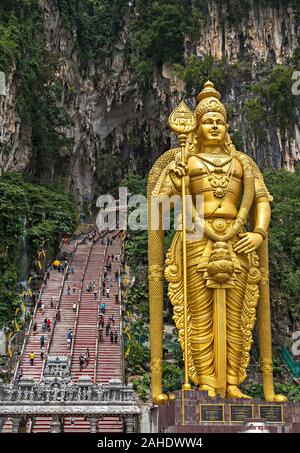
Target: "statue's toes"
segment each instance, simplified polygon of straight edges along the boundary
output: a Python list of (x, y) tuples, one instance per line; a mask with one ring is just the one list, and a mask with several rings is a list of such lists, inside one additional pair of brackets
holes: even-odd
[(217, 395), (215, 391), (216, 390), (209, 390), (208, 392), (208, 396), (211, 398), (215, 398)]
[(242, 394), (241, 398), (248, 399), (252, 399), (252, 397), (248, 395), (242, 393), (241, 396)]

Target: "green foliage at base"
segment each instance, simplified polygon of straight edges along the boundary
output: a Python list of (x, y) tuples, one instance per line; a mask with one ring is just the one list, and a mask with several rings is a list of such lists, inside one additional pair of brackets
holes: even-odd
[[(299, 385), (289, 382), (284, 383), (275, 383), (275, 394), (282, 394), (286, 396), (290, 402), (299, 402), (300, 398)], [(258, 383), (248, 380), (240, 386), (241, 390), (246, 394), (255, 399), (264, 400), (263, 389), (262, 384)]]
[(163, 367), (163, 392), (164, 392), (168, 393), (181, 388), (184, 381), (184, 369), (185, 368), (181, 367), (176, 366), (178, 365), (165, 363)]
[(6, 173), (0, 179), (0, 233), (1, 239), (0, 252), (0, 326), (12, 319), (16, 308), (21, 304), (17, 296), (17, 283), (20, 278), (21, 270), (19, 264), (21, 251), (20, 246), (20, 238), (24, 236), (28, 249), (30, 259), (34, 258), (43, 241), (50, 257), (54, 255), (57, 251), (60, 240), (63, 235), (71, 234), (75, 228), (77, 223), (74, 203), (70, 195), (60, 193), (52, 189), (26, 182), (19, 173)]
[(269, 253), (271, 284), (279, 290), (285, 300), (288, 304), (292, 317), (296, 320), (300, 319), (300, 274), (299, 270), (300, 264), (300, 239), (299, 235), (300, 227), (300, 170), (297, 166), (295, 173), (291, 173), (284, 170), (273, 171), (269, 170), (264, 172), (265, 181), (270, 192), (274, 198), (272, 205), (272, 218), (270, 226), (269, 241)]
[[(146, 266), (147, 262), (147, 230), (139, 230), (135, 231), (129, 230), (130, 239), (126, 245), (126, 250), (127, 264), (131, 267), (134, 274), (138, 273), (139, 266)], [(121, 186), (127, 188), (128, 192), (134, 195), (146, 195), (146, 178), (136, 175), (130, 175), (122, 180)], [(144, 214), (146, 210), (146, 205), (145, 207)]]
[(149, 368), (150, 352), (148, 347), (139, 343), (136, 338), (132, 338), (128, 343), (129, 348), (130, 346), (130, 351), (127, 357), (127, 363), (131, 370), (131, 374), (143, 373), (145, 369)]
[(139, 282), (129, 288), (127, 296), (125, 302), (125, 309), (131, 313), (136, 309), (138, 309), (139, 313), (143, 318), (145, 322), (149, 322), (148, 290), (148, 286), (144, 283)]
[(133, 384), (133, 388), (137, 393), (142, 400), (145, 401), (149, 400), (150, 394), (150, 373), (144, 373), (143, 375), (138, 378), (135, 378), (131, 380), (132, 384)]

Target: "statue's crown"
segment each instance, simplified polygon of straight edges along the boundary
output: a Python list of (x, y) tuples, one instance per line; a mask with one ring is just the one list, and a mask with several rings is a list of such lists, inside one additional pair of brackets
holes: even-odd
[(207, 81), (204, 85), (203, 90), (199, 93), (198, 98), (199, 103), (198, 104), (195, 111), (196, 117), (199, 120), (205, 113), (212, 112), (218, 112), (222, 114), (226, 121), (227, 117), (226, 110), (224, 106), (220, 101), (222, 95), (214, 88), (214, 84), (210, 81)]

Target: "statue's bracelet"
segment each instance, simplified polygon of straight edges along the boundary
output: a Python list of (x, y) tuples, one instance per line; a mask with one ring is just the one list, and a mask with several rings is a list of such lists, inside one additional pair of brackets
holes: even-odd
[(256, 227), (253, 232), (256, 233), (260, 234), (263, 238), (265, 240), (267, 236), (267, 234), (262, 228), (258, 227)]

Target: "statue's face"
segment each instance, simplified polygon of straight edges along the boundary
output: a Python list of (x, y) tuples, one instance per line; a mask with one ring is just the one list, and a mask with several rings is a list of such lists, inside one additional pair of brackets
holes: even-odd
[(220, 145), (224, 142), (227, 129), (225, 120), (222, 114), (217, 112), (208, 112), (201, 117), (200, 122), (198, 128), (198, 139), (200, 144), (207, 145)]

